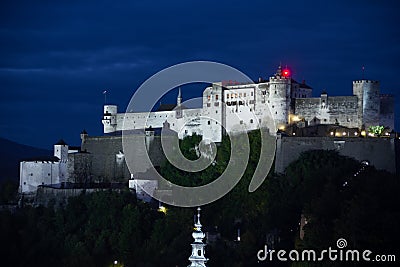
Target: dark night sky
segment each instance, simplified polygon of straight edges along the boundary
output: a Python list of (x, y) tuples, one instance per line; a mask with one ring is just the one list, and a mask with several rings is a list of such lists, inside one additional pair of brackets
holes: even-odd
[[(300, 80), (305, 79), (313, 87), (315, 97), (325, 88), (330, 95), (351, 95), (352, 80), (362, 78), (361, 68), (365, 65), (365, 78), (381, 80), (381, 92), (396, 94), (399, 86), (400, 36), (399, 1), (316, 1), (312, 4), (306, 1), (172, 1), (2, 1), (0, 9), (0, 84), (1, 88), (0, 107), (0, 136), (25, 144), (48, 148), (60, 138), (64, 138), (69, 144), (79, 145), (79, 132), (85, 128), (92, 135), (102, 135), (101, 115), (104, 99), (101, 91), (108, 89), (110, 101), (119, 105), (120, 111), (125, 109), (134, 90), (152, 75), (166, 67), (179, 63), (195, 60), (207, 60), (225, 63), (242, 71), (252, 78), (267, 77), (274, 73), (280, 61), (291, 68), (295, 79)], [(186, 90), (182, 97), (201, 96), (201, 89), (195, 92)], [(397, 118), (400, 113), (399, 94), (396, 103)], [(400, 122), (396, 119), (396, 129), (400, 130)]]

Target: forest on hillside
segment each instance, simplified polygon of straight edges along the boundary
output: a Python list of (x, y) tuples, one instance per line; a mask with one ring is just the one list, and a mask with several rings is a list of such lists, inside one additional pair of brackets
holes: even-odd
[[(399, 222), (400, 216), (399, 177), (363, 164), (353, 159), (341, 156), (337, 152), (318, 150), (304, 153), (287, 168), (284, 176), (270, 173), (262, 185), (253, 193), (248, 193), (248, 186), (257, 165), (261, 140), (259, 132), (250, 132), (249, 136), (251, 151), (247, 168), (242, 178), (232, 191), (220, 199), (203, 207), (201, 220), (205, 231), (218, 234), (218, 238), (206, 246), (206, 257), (210, 259), (207, 266), (344, 266), (345, 262), (320, 262), (316, 263), (296, 262), (258, 262), (257, 253), (265, 244), (272, 245), (274, 249), (310, 249), (321, 250), (336, 246), (337, 238), (345, 238), (352, 249), (368, 249), (375, 253), (399, 255)], [(47, 207), (24, 207), (14, 212), (0, 211), (1, 266), (113, 266), (115, 260), (119, 266), (187, 266), (191, 250), (194, 208), (181, 208), (168, 206), (166, 213), (157, 211), (157, 207), (137, 200), (134, 194), (127, 190), (122, 192), (106, 191), (82, 195), (70, 199), (66, 207), (55, 209), (51, 204)], [(230, 156), (230, 140), (226, 137), (218, 147), (216, 163), (200, 173), (188, 175), (167, 163), (160, 169), (163, 176), (176, 183), (191, 186), (209, 183), (224, 171)], [(183, 139), (180, 144), (183, 154), (191, 160), (197, 157), (193, 147), (201, 141), (199, 135)], [(300, 221), (302, 215), (308, 220), (304, 228), (304, 239), (299, 239)], [(240, 228), (240, 242), (235, 239)]]

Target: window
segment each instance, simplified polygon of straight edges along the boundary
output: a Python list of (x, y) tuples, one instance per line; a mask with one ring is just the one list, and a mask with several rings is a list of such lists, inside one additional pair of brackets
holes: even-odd
[(246, 97), (246, 93), (244, 93), (244, 97)]
[(219, 99), (219, 95), (217, 95), (215, 97), (217, 101)]
[(215, 102), (214, 105), (214, 106), (218, 107), (219, 106), (219, 102)]
[(210, 107), (211, 106), (210, 103), (207, 103), (207, 107)]
[(253, 96), (253, 92), (251, 92), (251, 96)]
[(227, 99), (231, 98), (230, 97), (230, 94), (227, 94)]
[(212, 124), (210, 123), (212, 122), (208, 121), (208, 125)]
[(212, 100), (211, 99), (211, 96), (209, 94), (207, 97), (208, 101)]
[(253, 123), (253, 119), (250, 119), (250, 123)]
[(242, 93), (239, 93), (239, 97), (242, 97)]
[(188, 130), (185, 130), (185, 134), (189, 133), (188, 132)]
[(240, 124), (243, 124), (243, 120), (240, 120)]

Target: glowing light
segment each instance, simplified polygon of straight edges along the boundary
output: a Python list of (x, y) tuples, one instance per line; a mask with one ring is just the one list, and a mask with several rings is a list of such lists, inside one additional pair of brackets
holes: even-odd
[(297, 133), (293, 133), (293, 136), (297, 135), (295, 134)]
[(354, 132), (354, 135), (357, 136), (358, 136), (358, 132)]
[(164, 206), (160, 206), (158, 210), (158, 211), (163, 213), (166, 214), (167, 212), (167, 208)]
[(289, 77), (290, 75), (290, 70), (286, 68), (286, 70), (285, 68), (282, 72), (282, 75), (285, 77)]
[(285, 130), (285, 126), (280, 126), (278, 129), (282, 131), (284, 131)]
[(346, 136), (346, 132), (342, 132), (344, 133), (341, 135)]
[(335, 135), (336, 137), (340, 137), (342, 135), (338, 132), (336, 132)]
[(300, 119), (299, 116), (293, 116), (292, 119), (293, 122), (297, 122), (301, 120)]
[(330, 132), (330, 135), (333, 136), (334, 134), (334, 132)]
[(361, 133), (362, 136), (366, 136), (366, 131), (364, 129)]

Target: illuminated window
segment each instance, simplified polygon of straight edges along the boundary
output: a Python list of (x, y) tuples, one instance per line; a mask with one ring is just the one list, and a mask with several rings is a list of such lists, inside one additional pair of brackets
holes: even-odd
[(211, 96), (209, 94), (207, 97), (208, 101), (212, 100), (211, 99)]

